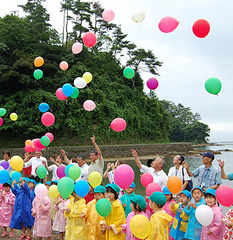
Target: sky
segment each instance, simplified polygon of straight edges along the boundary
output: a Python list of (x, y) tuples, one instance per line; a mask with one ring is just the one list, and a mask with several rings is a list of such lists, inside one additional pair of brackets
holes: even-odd
[[(180, 103), (186, 107), (190, 107), (193, 113), (200, 113), (203, 122), (209, 125), (211, 130), (209, 138), (211, 142), (226, 141), (233, 141), (233, 83), (232, 79), (233, 73), (233, 2), (230, 0), (165, 0), (98, 0), (104, 9), (112, 9), (115, 13), (115, 18), (112, 22), (121, 25), (123, 33), (128, 34), (127, 39), (136, 44), (138, 48), (143, 48), (152, 50), (159, 61), (163, 62), (163, 66), (158, 69), (159, 76), (155, 76), (147, 73), (140, 73), (145, 82), (151, 77), (155, 77), (159, 82), (159, 86), (155, 91), (159, 99), (172, 101), (177, 104)], [(62, 33), (62, 15), (60, 12), (60, 0), (47, 0), (44, 4), (50, 16), (51, 23), (58, 32)], [(199, 19), (204, 19), (208, 21), (210, 25), (210, 32), (206, 38), (197, 38), (192, 31), (192, 24)], [(22, 10), (17, 5), (26, 3), (28, 0), (9, 0), (1, 5), (0, 12), (1, 17), (15, 10), (19, 11), (19, 16), (23, 16)], [(176, 18), (179, 22), (178, 26), (172, 33), (164, 33), (159, 30), (158, 25), (159, 21), (166, 16)], [(211, 77), (217, 77), (222, 83), (222, 89), (218, 96), (210, 94), (206, 91), (204, 85), (206, 80)], [(134, 12), (139, 10), (145, 11), (146, 16), (143, 22), (139, 23), (135, 23), (131, 17)], [(147, 86), (144, 91), (148, 91)]]

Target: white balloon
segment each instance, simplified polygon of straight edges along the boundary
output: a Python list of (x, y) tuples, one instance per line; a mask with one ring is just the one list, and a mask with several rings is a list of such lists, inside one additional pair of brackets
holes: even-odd
[(83, 104), (84, 109), (87, 111), (92, 111), (96, 108), (96, 104), (91, 100), (86, 100)]
[(145, 12), (141, 10), (137, 11), (136, 12), (132, 14), (132, 18), (134, 22), (138, 23), (142, 22), (145, 18)]
[(74, 80), (74, 84), (76, 88), (81, 89), (85, 87), (86, 87), (87, 84), (84, 78), (80, 77), (78, 77)]
[(209, 206), (205, 205), (201, 205), (196, 208), (195, 215), (197, 220), (201, 225), (206, 226), (210, 225), (213, 220), (214, 215), (213, 212), (213, 211)]

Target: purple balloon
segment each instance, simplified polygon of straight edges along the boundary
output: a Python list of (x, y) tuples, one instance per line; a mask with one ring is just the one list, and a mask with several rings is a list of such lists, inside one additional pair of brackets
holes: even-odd
[(1, 161), (1, 165), (4, 169), (8, 169), (9, 167), (9, 162), (7, 161), (3, 161), (2, 163)]
[(59, 166), (57, 170), (57, 176), (60, 178), (62, 178), (66, 176), (65, 171), (66, 166)]
[(157, 79), (153, 78), (151, 78), (147, 80), (147, 86), (150, 90), (154, 90), (158, 87), (158, 83)]

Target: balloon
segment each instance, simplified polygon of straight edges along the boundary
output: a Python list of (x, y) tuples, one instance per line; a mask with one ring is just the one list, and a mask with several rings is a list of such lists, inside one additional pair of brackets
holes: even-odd
[(54, 138), (53, 134), (49, 132), (44, 135), (47, 136), (49, 139), (51, 144), (53, 142)]
[(51, 187), (50, 185), (48, 192), (51, 197), (55, 199), (56, 198), (58, 198), (59, 194), (57, 185), (52, 185)]
[(16, 180), (16, 182), (19, 182), (21, 177), (22, 177), (22, 174), (20, 172), (14, 171), (11, 176), (12, 181)]
[(40, 57), (36, 57), (34, 61), (34, 66), (37, 67), (41, 67), (44, 63), (44, 59), (43, 58), (39, 56)]
[(36, 173), (37, 175), (40, 179), (44, 179), (47, 173), (47, 171), (45, 167), (46, 166), (39, 166), (37, 169)]
[(96, 35), (95, 34), (91, 32), (88, 32), (84, 34), (83, 38), (83, 42), (85, 46), (90, 47), (94, 47), (97, 41)]
[(171, 177), (170, 177), (167, 182), (167, 186), (169, 191), (174, 194), (175, 194), (179, 193), (182, 187), (182, 181), (179, 177), (175, 176)]
[(42, 138), (41, 136), (40, 142), (41, 140), (41, 144), (45, 146), (49, 146), (50, 142), (50, 140), (48, 136), (43, 136)]
[(75, 87), (73, 87), (73, 92), (71, 96), (69, 96), (73, 99), (76, 99), (79, 95), (79, 90)]
[(76, 180), (80, 177), (81, 173), (81, 170), (79, 166), (75, 165), (73, 166), (69, 169), (69, 177), (74, 180)]
[(46, 113), (49, 109), (49, 105), (46, 103), (41, 103), (39, 106), (39, 110), (44, 113), (45, 111)]
[(41, 79), (43, 77), (43, 73), (42, 70), (38, 69), (36, 69), (33, 74), (34, 78), (37, 80)]
[(134, 180), (134, 172), (132, 168), (129, 165), (125, 164), (121, 164), (115, 169), (114, 176), (114, 180), (115, 182), (120, 188), (125, 189), (129, 187), (132, 183)]
[(107, 217), (111, 212), (112, 208), (110, 201), (108, 199), (102, 198), (104, 199), (99, 199), (96, 204), (96, 210), (99, 215), (103, 217)]
[(3, 120), (0, 116), (0, 126), (3, 124)]
[(74, 190), (74, 183), (72, 179), (68, 177), (65, 177), (61, 178), (58, 182), (58, 190), (60, 194), (64, 199), (68, 199), (68, 198)]
[(3, 184), (7, 182), (9, 179), (10, 181), (10, 175), (8, 171), (4, 169), (0, 171), (0, 183)]
[(24, 149), (25, 149), (26, 152), (31, 153), (35, 151), (35, 149), (30, 145), (26, 145)]
[(16, 113), (12, 113), (10, 114), (10, 118), (12, 121), (16, 121), (18, 119), (18, 115)]
[(42, 124), (45, 126), (50, 126), (54, 124), (55, 120), (55, 118), (53, 114), (49, 112), (47, 112), (43, 114), (41, 118)]
[(32, 141), (29, 139), (25, 141), (25, 146), (28, 145), (32, 145)]
[(158, 25), (159, 29), (163, 32), (165, 33), (169, 33), (175, 30), (179, 23), (175, 18), (171, 17), (165, 17), (161, 19)]
[(14, 170), (19, 172), (23, 169), (24, 163), (23, 159), (19, 156), (15, 155), (17, 156), (13, 156), (10, 160), (10, 165)]
[(151, 183), (153, 182), (153, 176), (149, 173), (145, 173), (142, 175), (141, 176), (140, 180), (143, 186), (146, 187)]
[(219, 79), (212, 77), (213, 78), (209, 78), (207, 81), (206, 79), (205, 86), (206, 91), (210, 93), (211, 94), (217, 95), (221, 90), (222, 86), (221, 81)]
[(35, 195), (40, 199), (44, 199), (47, 195), (48, 191), (46, 186), (43, 184), (38, 184), (35, 188)]
[(100, 173), (95, 171), (94, 171), (90, 173), (88, 177), (88, 180), (91, 186), (94, 188), (99, 185), (100, 185), (102, 181), (102, 177)]
[(132, 14), (132, 18), (134, 22), (138, 23), (142, 22), (145, 18), (145, 12), (140, 10), (138, 11), (136, 11), (136, 12)]
[(34, 140), (33, 145), (36, 151), (42, 151), (45, 147), (46, 146), (42, 145), (39, 138), (38, 138)]
[(63, 69), (63, 71), (67, 70), (69, 66), (67, 62), (66, 61), (62, 61), (59, 66), (62, 71)]
[(71, 84), (67, 83), (63, 85), (62, 90), (63, 94), (67, 97), (70, 97), (73, 93), (73, 88)]
[(7, 170), (9, 167), (9, 162), (7, 161), (2, 161), (1, 164), (2, 167)]
[(57, 176), (60, 178), (62, 178), (66, 176), (65, 171), (66, 166), (62, 165), (58, 167), (57, 170)]
[(72, 50), (73, 54), (77, 54), (81, 52), (83, 48), (82, 44), (78, 42), (76, 44), (75, 42), (72, 46)]
[(91, 82), (92, 80), (92, 74), (89, 72), (85, 72), (82, 77), (84, 80), (85, 78), (85, 80), (87, 84)]
[(157, 192), (162, 192), (161, 186), (157, 183), (153, 183), (155, 182), (151, 183), (146, 187), (146, 194), (148, 197), (154, 192), (159, 191)]
[(128, 67), (124, 69), (123, 74), (127, 79), (132, 79), (133, 78), (135, 74), (134, 70), (130, 67)]
[(85, 87), (86, 87), (87, 84), (84, 78), (80, 77), (78, 77), (74, 80), (74, 84), (76, 88), (81, 89)]
[(195, 21), (192, 28), (193, 32), (197, 37), (202, 38), (206, 37), (209, 33), (210, 29), (210, 24), (204, 19), (200, 19), (196, 21)]
[(65, 96), (62, 90), (62, 88), (58, 88), (56, 91), (56, 95), (59, 100), (66, 100), (67, 98), (67, 96)]
[(73, 166), (75, 165), (72, 164), (70, 164), (66, 166), (65, 169), (65, 174), (67, 177), (71, 177), (69, 175), (69, 169)]
[(86, 100), (83, 104), (83, 108), (87, 111), (92, 111), (96, 108), (96, 104), (91, 100)]
[(147, 86), (150, 90), (154, 90), (158, 87), (158, 83), (157, 79), (153, 78), (151, 78), (147, 80)]
[(111, 123), (110, 126), (114, 131), (119, 132), (123, 131), (126, 127), (126, 125), (127, 125), (125, 120), (122, 118), (118, 118), (114, 119)]
[(7, 112), (5, 108), (0, 108), (0, 117), (4, 116), (6, 113)]
[(134, 216), (133, 216), (130, 222), (130, 229), (131, 231), (134, 236), (140, 239), (146, 239), (150, 233), (151, 231), (151, 224), (147, 217), (143, 216), (145, 215), (138, 214)]
[(74, 188), (77, 195), (81, 197), (85, 197), (89, 192), (90, 186), (89, 188), (89, 184), (86, 181), (82, 180), (78, 181), (75, 184)]
[(103, 13), (102, 14), (103, 19), (108, 22), (113, 20), (115, 17), (115, 12), (112, 10), (105, 9)]
[(226, 207), (230, 207), (233, 203), (233, 189), (230, 187), (225, 185), (221, 185), (218, 189), (217, 187), (216, 194), (216, 198), (218, 202), (222, 205)]
[(213, 210), (207, 205), (200, 205), (196, 208), (195, 215), (195, 216), (197, 220), (201, 225), (206, 226), (210, 225), (212, 223), (214, 216)]

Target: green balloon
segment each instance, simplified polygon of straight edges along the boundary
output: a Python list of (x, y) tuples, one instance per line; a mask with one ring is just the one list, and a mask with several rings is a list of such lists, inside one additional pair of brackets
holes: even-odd
[(81, 170), (79, 166), (75, 165), (71, 166), (73, 167), (70, 167), (69, 171), (69, 175), (71, 179), (76, 180), (80, 177), (81, 174)]
[(206, 91), (212, 94), (216, 95), (221, 91), (222, 85), (220, 80), (216, 78), (212, 77), (214, 78), (209, 78), (207, 81), (206, 79), (205, 86)]
[(107, 217), (111, 212), (112, 208), (110, 201), (104, 198), (99, 200), (98, 200), (96, 204), (96, 210), (99, 215), (103, 217)]
[(72, 179), (68, 177), (64, 177), (60, 179), (58, 183), (58, 190), (60, 194), (64, 199), (68, 199), (68, 198), (74, 190), (74, 183)]
[(38, 167), (36, 172), (37, 176), (41, 179), (44, 179), (47, 173), (47, 171), (45, 167), (46, 166), (42, 166)]
[(0, 117), (4, 116), (6, 113), (7, 112), (5, 108), (0, 108)]
[(50, 139), (46, 136), (42, 136), (44, 137), (41, 137), (40, 141), (42, 145), (47, 146), (49, 146), (50, 142)]
[(71, 96), (70, 97), (74, 99), (76, 99), (79, 95), (79, 90), (75, 87), (73, 87), (73, 92)]
[(33, 74), (34, 78), (37, 80), (41, 79), (43, 77), (43, 73), (42, 70), (38, 69), (36, 69)]
[(135, 73), (135, 71), (130, 67), (126, 67), (128, 68), (125, 68), (123, 72), (124, 76), (128, 79), (132, 79), (134, 77)]

